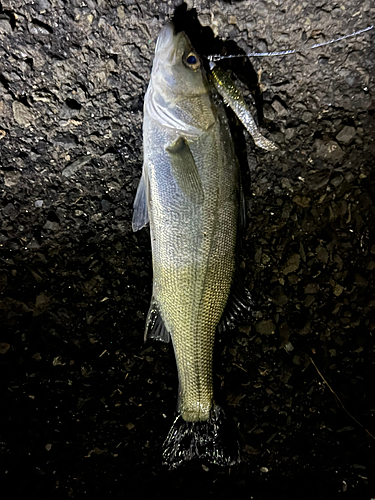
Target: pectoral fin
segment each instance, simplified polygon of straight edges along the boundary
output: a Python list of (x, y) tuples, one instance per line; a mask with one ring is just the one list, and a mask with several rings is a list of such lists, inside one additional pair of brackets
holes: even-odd
[(217, 67), (214, 63), (210, 63), (211, 75), (211, 79), (216, 89), (223, 99), (226, 104), (229, 105), (251, 135), (254, 141), (257, 146), (268, 151), (273, 151), (277, 150), (277, 146), (271, 141), (264, 137), (259, 130), (247, 106), (241, 93), (234, 84), (227, 72)]
[(203, 203), (204, 194), (202, 185), (198, 170), (195, 163), (194, 159), (188, 144), (185, 138), (181, 137), (165, 149), (170, 157), (170, 159), (172, 170), (176, 183), (183, 195), (193, 202), (199, 204)]
[(148, 188), (146, 179), (145, 169), (144, 169), (139, 183), (136, 195), (133, 206), (133, 211), (132, 228), (134, 232), (139, 230), (146, 226), (149, 221), (147, 197), (148, 197)]

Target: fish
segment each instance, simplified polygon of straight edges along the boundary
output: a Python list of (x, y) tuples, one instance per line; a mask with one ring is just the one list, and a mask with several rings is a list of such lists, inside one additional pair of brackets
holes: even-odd
[[(153, 287), (151, 303), (146, 320), (145, 339), (154, 339), (166, 342), (172, 341), (177, 367), (179, 383), (177, 414), (163, 445), (163, 463), (172, 469), (193, 459), (203, 459), (210, 463), (225, 466), (235, 465), (239, 460), (239, 445), (222, 408), (215, 402), (213, 391), (213, 351), (216, 332), (230, 328), (241, 318), (252, 311), (252, 300), (248, 291), (236, 278), (238, 240), (244, 211), (239, 162), (236, 156), (222, 98), (238, 114), (247, 114), (245, 102), (240, 102), (235, 87), (229, 88), (227, 77), (217, 68), (211, 68), (211, 75), (207, 75), (201, 60), (184, 31), (177, 33), (170, 21), (163, 27), (157, 40), (150, 80), (144, 101), (143, 138), (143, 169), (135, 199), (132, 224), (133, 231), (137, 231), (149, 224), (152, 251)], [(254, 135), (259, 132), (252, 122)], [(262, 144), (267, 149), (271, 142)]]

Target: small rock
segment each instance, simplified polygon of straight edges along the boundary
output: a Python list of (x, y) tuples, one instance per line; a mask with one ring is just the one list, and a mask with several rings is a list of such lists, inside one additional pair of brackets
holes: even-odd
[(296, 131), (295, 128), (287, 128), (285, 132), (285, 140), (288, 141), (294, 137)]
[(285, 345), (284, 347), (287, 352), (292, 352), (290, 351), (294, 350), (294, 348), (292, 344), (288, 341)]
[(256, 325), (256, 330), (257, 330), (259, 334), (266, 335), (270, 335), (275, 333), (275, 326), (272, 320), (263, 320)]
[(108, 212), (111, 208), (111, 204), (108, 200), (104, 199), (101, 202), (102, 208), (104, 212)]
[(367, 280), (363, 276), (358, 273), (356, 273), (354, 283), (360, 286), (364, 286), (363, 287), (367, 286)]
[(304, 291), (305, 294), (314, 294), (318, 292), (320, 287), (318, 283), (310, 283), (306, 285)]
[(318, 259), (325, 263), (329, 262), (328, 261), (328, 253), (327, 249), (321, 246), (319, 246), (316, 248), (316, 252)]
[(14, 101), (13, 104), (13, 112), (15, 121), (22, 127), (28, 127), (34, 121), (34, 117), (32, 111), (31, 113), (30, 109), (20, 102), (18, 101)]
[(284, 306), (288, 301), (289, 300), (287, 296), (285, 295), (281, 286), (276, 286), (273, 292), (273, 300), (276, 304), (280, 306)]
[(125, 12), (124, 8), (121, 4), (121, 6), (117, 7), (117, 14), (120, 19), (124, 19), (126, 15)]
[(307, 295), (303, 303), (304, 303), (305, 307), (310, 307), (313, 302), (315, 301), (315, 297), (314, 296), (310, 294), (311, 295)]
[(6, 19), (0, 19), (0, 33), (10, 33), (12, 32), (12, 28), (10, 22)]
[(10, 346), (10, 344), (6, 343), (0, 343), (0, 354), (4, 354), (9, 350)]
[(335, 164), (342, 160), (344, 154), (341, 148), (337, 142), (333, 141), (326, 141), (318, 139), (316, 142), (316, 150), (317, 156), (323, 160), (327, 160)]
[(6, 172), (4, 175), (4, 183), (6, 187), (13, 187), (17, 185), (21, 177), (21, 176), (20, 172), (14, 171), (9, 171), (11, 172)]
[(286, 275), (291, 273), (295, 271), (299, 268), (300, 260), (300, 255), (298, 254), (294, 254), (289, 257), (289, 258), (286, 265), (283, 269), (282, 272)]
[(60, 228), (60, 224), (59, 223), (48, 220), (47, 220), (43, 227), (43, 228), (47, 230), (51, 230), (54, 231), (59, 229)]
[(349, 145), (352, 140), (356, 134), (356, 131), (354, 127), (346, 126), (336, 135), (336, 137), (337, 141), (344, 145)]
[(275, 112), (280, 116), (286, 116), (288, 112), (287, 109), (287, 107), (283, 105), (283, 104), (279, 99), (275, 99), (272, 103), (271, 105)]
[(310, 189), (316, 190), (319, 189), (324, 186), (328, 183), (330, 178), (331, 172), (329, 169), (324, 169), (317, 171), (313, 171), (308, 174), (306, 178), (306, 183)]
[(310, 202), (310, 198), (303, 196), (297, 195), (293, 197), (293, 202), (295, 203), (299, 206), (303, 208), (305, 208), (309, 207)]
[(289, 179), (287, 178), (282, 178), (281, 180), (281, 184), (282, 188), (287, 189), (291, 192), (293, 192), (293, 188)]
[(333, 292), (336, 297), (337, 295), (337, 297), (341, 295), (344, 289), (342, 286), (336, 283), (333, 288)]
[(340, 174), (331, 179), (331, 184), (336, 188), (343, 182), (344, 178), (344, 177)]
[(265, 103), (263, 111), (263, 115), (264, 119), (269, 121), (273, 121), (275, 117), (275, 112), (269, 103)]
[(82, 156), (77, 159), (65, 167), (62, 172), (62, 176), (68, 178), (72, 176), (82, 167), (91, 161), (91, 155), (86, 155), (88, 156)]
[(15, 206), (11, 203), (9, 203), (4, 207), (3, 211), (3, 215), (4, 214), (10, 218), (10, 220), (15, 220), (18, 214), (18, 211)]

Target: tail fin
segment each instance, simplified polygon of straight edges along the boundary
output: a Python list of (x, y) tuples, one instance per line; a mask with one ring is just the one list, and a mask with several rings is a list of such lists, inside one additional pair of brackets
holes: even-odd
[(173, 469), (187, 461), (194, 459), (204, 459), (213, 464), (224, 466), (233, 465), (240, 462), (239, 453), (239, 445), (235, 433), (235, 429), (232, 429), (225, 417), (224, 412), (219, 406), (215, 405), (212, 411), (210, 417), (207, 421), (187, 422), (179, 414), (176, 418), (163, 445), (163, 463)]

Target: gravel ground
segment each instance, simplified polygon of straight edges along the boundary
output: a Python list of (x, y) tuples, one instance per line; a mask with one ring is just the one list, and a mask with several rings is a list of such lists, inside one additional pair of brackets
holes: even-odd
[(262, 131), (279, 145), (276, 154), (258, 150), (229, 112), (235, 144), (244, 174), (249, 225), (241, 253), (241, 268), (257, 305), (252, 323), (218, 337), (215, 355), (216, 397), (238, 428), (243, 463), (228, 470), (194, 462), (170, 474), (161, 464), (161, 446), (171, 424), (176, 403), (177, 379), (172, 347), (155, 343), (143, 344), (144, 323), (151, 294), (152, 272), (148, 230), (131, 233), (132, 205), (142, 166), (142, 105), (150, 73), (156, 37), (166, 18), (175, 16), (176, 24), (187, 31), (200, 54), (270, 51), (320, 43), (374, 24), (375, 8), (370, 0), (295, 2), (289, 0), (189, 2), (115, 1), (0, 0), (0, 376), (2, 405), (0, 435), (1, 495), (5, 499), (32, 491), (40, 498), (82, 498), (96, 493), (108, 498), (139, 498), (152, 492), (153, 497), (256, 499), (356, 498), (361, 500), (375, 497), (374, 462), (375, 407), (374, 396), (375, 265), (374, 74), (374, 31), (329, 46), (286, 57), (224, 60), (222, 66), (231, 70), (250, 105), (256, 108)]

